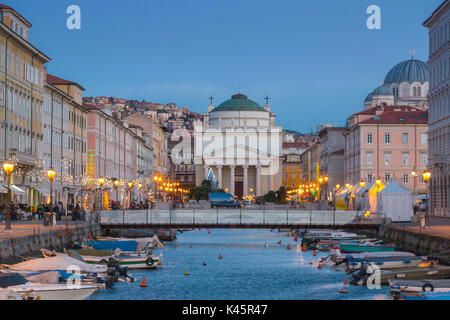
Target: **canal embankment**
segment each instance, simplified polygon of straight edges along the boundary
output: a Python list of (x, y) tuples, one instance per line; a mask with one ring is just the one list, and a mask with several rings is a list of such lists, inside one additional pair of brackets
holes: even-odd
[(428, 256), (433, 259), (438, 260), (440, 264), (450, 265), (450, 225), (433, 225), (424, 229), (417, 225), (399, 224), (389, 224), (380, 226), (379, 230), (367, 230), (360, 232), (370, 237), (376, 237), (382, 239), (386, 242), (391, 242), (395, 243), (397, 251), (406, 251), (415, 253), (417, 255), (421, 255)]
[(41, 248), (51, 250), (55, 250), (60, 252), (65, 248), (69, 248), (77, 241), (100, 235), (100, 228), (99, 224), (84, 222), (71, 222), (67, 223), (62, 223), (51, 226), (44, 226), (41, 224), (32, 223), (26, 224), (13, 224), (11, 232), (5, 231), (4, 226), (0, 226), (0, 263), (7, 264), (15, 263), (24, 260), (24, 258), (34, 256), (39, 256)]

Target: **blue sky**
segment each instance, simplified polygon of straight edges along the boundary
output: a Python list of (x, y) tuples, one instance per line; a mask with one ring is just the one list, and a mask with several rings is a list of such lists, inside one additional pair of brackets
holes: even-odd
[[(343, 125), (349, 115), (362, 109), (365, 96), (381, 83), (389, 70), (397, 63), (410, 58), (409, 50), (415, 48), (417, 58), (426, 61), (428, 56), (428, 44), (427, 29), (422, 26), (423, 21), (438, 7), (442, 0), (330, 0), (324, 1), (276, 0), (108, 0), (3, 0), (4, 4), (12, 6), (33, 24), (30, 41), (53, 60), (48, 65), (48, 73), (78, 82), (86, 88), (85, 96), (103, 95), (165, 103), (174, 102), (198, 112), (206, 112), (211, 93), (219, 104), (240, 90), (261, 105), (267, 93), (271, 98), (272, 111), (277, 114), (277, 125), (307, 133), (313, 124), (328, 123)], [(66, 9), (71, 3), (81, 7), (81, 30), (67, 30), (66, 25)], [(368, 30), (366, 9), (373, 3), (381, 8), (381, 30)]]

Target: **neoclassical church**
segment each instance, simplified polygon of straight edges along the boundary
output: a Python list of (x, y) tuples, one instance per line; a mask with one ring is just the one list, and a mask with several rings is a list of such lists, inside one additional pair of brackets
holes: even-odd
[(240, 198), (250, 195), (258, 196), (263, 195), (270, 190), (278, 190), (282, 183), (282, 166), (281, 155), (282, 127), (275, 125), (275, 114), (271, 112), (269, 103), (262, 107), (242, 94), (237, 94), (216, 107), (211, 103), (203, 117), (203, 122), (198, 121), (194, 123), (194, 160), (196, 171), (196, 185), (200, 185), (212, 170), (217, 182), (217, 187), (233, 194)]
[(364, 105), (365, 110), (369, 109), (375, 106), (384, 104), (389, 105), (416, 106), (424, 109), (428, 109), (427, 97), (429, 88), (429, 68), (426, 63), (416, 59), (411, 58), (396, 65), (388, 72), (382, 85), (378, 87), (365, 98)]

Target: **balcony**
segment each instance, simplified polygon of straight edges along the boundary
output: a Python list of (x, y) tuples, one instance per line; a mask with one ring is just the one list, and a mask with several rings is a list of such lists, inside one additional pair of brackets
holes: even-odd
[(15, 150), (10, 150), (9, 154), (10, 158), (17, 158), (19, 164), (22, 164), (30, 166), (35, 166), (37, 157), (31, 153), (26, 152), (22, 152)]

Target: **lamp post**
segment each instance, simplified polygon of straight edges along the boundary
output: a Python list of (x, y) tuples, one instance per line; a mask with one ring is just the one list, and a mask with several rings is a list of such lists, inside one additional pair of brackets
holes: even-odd
[(415, 201), (416, 189), (416, 179), (417, 173), (414, 168), (412, 172), (411, 173), (411, 174), (413, 177), (413, 193), (414, 199)]
[(7, 202), (5, 218), (6, 230), (11, 230), (11, 212), (9, 206), (11, 203), (12, 194), (10, 188), (10, 177), (12, 173), (14, 170), (15, 166), (13, 163), (9, 162), (4, 162), (3, 165), (4, 172), (5, 172), (7, 176), (8, 192), (8, 202)]
[(143, 186), (143, 185), (140, 181), (138, 184), (139, 191), (139, 195), (140, 201), (142, 201), (141, 190)]
[(118, 201), (118, 187), (120, 183), (120, 182), (117, 178), (114, 182), (114, 187), (116, 191), (116, 201)]
[(422, 173), (422, 175), (423, 179), (426, 185), (426, 204), (425, 221), (425, 225), (428, 226), (429, 224), (429, 212), (430, 204), (429, 206), (428, 188), (428, 182), (431, 177), (431, 172), (428, 170), (427, 170)]
[(377, 185), (377, 192), (379, 192), (379, 187), (382, 182), (383, 181), (379, 178), (377, 178), (375, 182)]
[(129, 206), (131, 206), (131, 192), (133, 185), (133, 183), (132, 182), (128, 182), (129, 192)]
[(99, 179), (98, 177), (98, 182), (100, 187), (101, 197), (101, 205), (102, 209), (106, 209), (104, 207), (103, 190), (102, 188), (105, 181), (104, 178), (100, 177)]
[(54, 204), (53, 203), (53, 195), (52, 186), (54, 178), (56, 174), (55, 170), (53, 168), (49, 168), (47, 171), (47, 173), (50, 183), (50, 205)]

